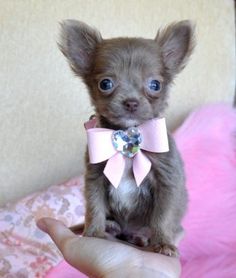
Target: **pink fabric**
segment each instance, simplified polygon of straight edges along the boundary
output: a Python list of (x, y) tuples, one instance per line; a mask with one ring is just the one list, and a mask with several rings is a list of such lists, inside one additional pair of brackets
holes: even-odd
[(182, 277), (200, 278), (209, 277), (219, 278), (226, 277), (236, 277), (236, 110), (231, 108), (227, 105), (212, 105), (203, 108), (191, 114), (185, 122), (178, 130), (175, 134), (176, 141), (184, 160), (187, 178), (187, 184), (189, 195), (189, 205), (188, 212), (183, 222), (184, 227), (186, 231), (186, 235), (180, 246), (181, 255), (183, 264), (183, 272)]
[[(187, 185), (189, 193), (189, 206), (187, 214), (183, 222), (186, 231), (186, 235), (180, 246), (183, 269), (182, 278), (231, 278), (236, 277), (236, 140), (236, 111), (227, 105), (219, 104), (204, 107), (191, 114), (185, 122), (175, 133), (175, 138), (185, 164), (187, 179)], [(86, 277), (63, 261), (60, 253), (49, 237), (40, 231), (35, 224), (36, 219), (45, 216), (50, 216), (61, 220), (67, 225), (73, 225), (83, 221), (84, 209), (84, 204), (82, 192), (83, 186), (83, 176), (63, 184), (51, 187), (44, 191), (33, 194), (15, 203), (10, 203), (0, 209), (0, 277), (9, 278), (19, 277), (24, 278), (63, 278), (82, 278)]]
[(46, 278), (87, 278), (87, 276), (82, 273), (78, 272), (78, 270), (73, 267), (67, 263), (67, 262), (63, 260), (54, 268), (47, 274)]
[[(87, 138), (89, 155), (90, 163), (98, 163), (103, 161), (108, 160), (104, 170), (104, 173), (111, 183), (113, 185), (117, 188), (119, 184), (124, 170), (125, 164), (125, 158), (120, 152), (116, 150), (112, 143), (112, 135), (114, 131), (109, 129), (99, 128), (94, 128), (94, 119), (84, 124), (87, 130)], [(141, 149), (152, 152), (165, 152), (169, 151), (167, 133), (165, 119), (163, 118), (157, 118), (148, 121), (138, 127), (139, 130), (142, 136), (142, 141), (140, 145)], [(137, 186), (139, 186), (145, 177), (151, 169), (151, 163), (147, 157), (140, 151), (132, 158), (133, 162), (133, 171)]]
[(32, 194), (14, 203), (9, 203), (3, 207), (0, 207), (0, 277), (9, 278), (44, 278), (47, 273), (62, 260), (62, 256), (53, 242), (47, 235), (37, 228), (36, 224), (36, 220), (45, 216), (59, 219), (69, 226), (84, 222), (84, 203), (82, 189), (83, 191), (83, 177), (79, 177), (71, 180), (60, 185), (54, 185), (43, 191)]

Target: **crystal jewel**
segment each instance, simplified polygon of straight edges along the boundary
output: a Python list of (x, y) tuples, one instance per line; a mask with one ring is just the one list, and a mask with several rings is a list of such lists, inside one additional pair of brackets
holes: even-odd
[(139, 130), (135, 127), (131, 127), (126, 130), (127, 131), (120, 130), (114, 131), (112, 135), (112, 141), (113, 145), (117, 151), (121, 152), (124, 156), (131, 158), (140, 150), (140, 145), (142, 141), (141, 135)]

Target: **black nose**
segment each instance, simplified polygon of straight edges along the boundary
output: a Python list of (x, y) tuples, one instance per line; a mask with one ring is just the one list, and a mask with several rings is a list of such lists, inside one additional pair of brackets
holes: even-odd
[(123, 104), (125, 108), (125, 110), (126, 110), (130, 112), (134, 112), (138, 109), (139, 103), (140, 102), (136, 99), (128, 99), (124, 101), (123, 100)]

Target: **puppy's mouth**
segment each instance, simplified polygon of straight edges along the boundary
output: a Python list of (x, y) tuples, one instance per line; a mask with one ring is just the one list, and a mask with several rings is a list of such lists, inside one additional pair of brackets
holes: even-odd
[(131, 116), (129, 117), (128, 117), (124, 119), (123, 118), (123, 122), (122, 120), (124, 127), (125, 125), (125, 128), (137, 126), (141, 124), (140, 121), (139, 121), (135, 118)]
[(135, 115), (135, 113), (126, 113), (122, 115), (101, 115), (100, 119), (102, 127), (116, 129), (114, 130), (122, 129), (124, 130), (130, 127), (138, 126), (151, 118), (146, 119), (146, 118)]

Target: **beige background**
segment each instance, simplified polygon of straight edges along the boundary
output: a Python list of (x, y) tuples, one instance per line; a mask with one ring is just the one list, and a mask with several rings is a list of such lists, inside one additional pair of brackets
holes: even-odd
[(83, 129), (83, 123), (92, 112), (85, 89), (80, 80), (74, 77), (69, 68), (65, 59), (57, 48), (56, 42), (58, 34), (58, 22), (67, 18), (73, 18), (82, 20), (100, 29), (105, 38), (113, 36), (135, 36), (154, 37), (158, 28), (170, 22), (185, 19), (193, 19), (197, 25), (197, 48), (188, 66), (176, 80), (176, 84), (172, 89), (168, 118), (169, 126), (173, 127), (179, 124), (189, 111), (201, 104), (223, 100), (232, 103), (235, 84), (234, 19), (233, 0), (134, 0), (105, 0), (101, 1), (59, 0), (0, 0), (0, 204), (47, 186), (67, 179), (83, 172), (83, 156), (85, 145), (85, 133)]

